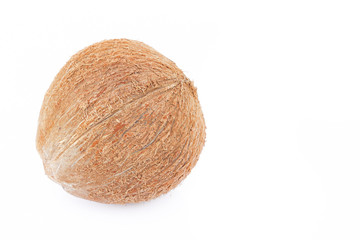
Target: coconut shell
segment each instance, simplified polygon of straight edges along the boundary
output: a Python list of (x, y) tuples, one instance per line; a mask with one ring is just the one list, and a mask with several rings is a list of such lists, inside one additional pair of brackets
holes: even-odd
[(60, 184), (68, 192), (76, 196), (97, 202), (122, 204), (146, 201), (157, 197), (176, 187), (190, 172), (197, 162), (205, 141), (205, 124), (196, 89), (193, 84), (173, 62), (145, 44), (138, 41), (123, 39), (103, 41), (92, 45), (75, 54), (65, 65), (56, 76), (44, 98), (40, 114), (36, 143), (38, 152), (43, 160), (45, 172), (52, 180)]

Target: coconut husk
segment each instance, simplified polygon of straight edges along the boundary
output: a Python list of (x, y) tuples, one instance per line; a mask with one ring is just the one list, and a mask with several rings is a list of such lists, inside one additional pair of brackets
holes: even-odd
[(205, 123), (198, 99), (197, 92), (193, 84), (173, 62), (145, 44), (138, 41), (123, 39), (114, 39), (96, 43), (76, 53), (65, 65), (56, 76), (45, 96), (40, 114), (36, 143), (38, 152), (42, 158), (46, 174), (54, 181), (60, 184), (68, 192), (76, 196), (98, 202), (124, 204), (150, 200), (173, 189), (188, 175), (197, 162), (205, 140)]

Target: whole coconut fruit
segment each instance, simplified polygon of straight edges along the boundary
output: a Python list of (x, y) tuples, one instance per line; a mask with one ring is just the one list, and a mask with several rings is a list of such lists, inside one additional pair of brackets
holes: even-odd
[(173, 62), (145, 44), (138, 41), (123, 39), (115, 39), (100, 42), (83, 49), (72, 57), (59, 72), (45, 95), (40, 114), (36, 143), (45, 168), (45, 173), (54, 181), (60, 184), (68, 192), (79, 197), (99, 202), (124, 204), (149, 200), (168, 192), (179, 184), (190, 172), (197, 162), (205, 141), (205, 124), (195, 86)]

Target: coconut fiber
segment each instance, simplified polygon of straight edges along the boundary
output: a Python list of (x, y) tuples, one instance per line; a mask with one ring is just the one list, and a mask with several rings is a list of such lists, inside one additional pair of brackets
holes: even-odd
[(52, 180), (60, 184), (68, 192), (79, 197), (99, 202), (123, 204), (144, 201), (155, 198), (173, 189), (188, 175), (197, 162), (205, 140), (205, 123), (194, 85), (173, 62), (145, 44), (137, 41), (121, 39), (103, 41), (92, 45), (75, 54), (58, 73), (45, 95), (40, 114), (36, 143), (44, 164), (45, 172)]

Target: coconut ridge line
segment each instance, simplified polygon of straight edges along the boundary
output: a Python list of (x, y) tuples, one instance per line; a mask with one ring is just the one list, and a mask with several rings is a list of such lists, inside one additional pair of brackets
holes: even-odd
[(56, 76), (45, 96), (39, 119), (39, 126), (37, 136), (37, 148), (43, 160), (45, 171), (50, 178), (62, 185), (65, 190), (76, 196), (103, 203), (117, 203), (122, 204), (150, 200), (173, 189), (187, 176), (196, 164), (205, 141), (205, 124), (194, 85), (173, 62), (143, 43), (125, 39), (114, 39), (96, 43), (76, 53), (65, 65)]
[[(100, 124), (104, 122), (104, 121), (111, 120), (111, 119), (114, 115), (133, 102), (134, 102), (140, 98), (148, 96), (147, 95), (146, 93), (138, 98), (132, 100), (128, 103), (123, 105), (120, 109), (118, 109), (112, 113), (109, 114), (109, 115), (102, 119), (98, 122), (91, 126), (84, 132), (79, 135), (71, 144), (70, 142), (68, 147), (69, 147), (77, 142), (83, 136), (90, 131), (91, 131), (92, 128), (95, 127)], [(55, 161), (60, 157), (62, 153), (63, 153), (68, 149), (64, 149), (56, 158), (55, 156)], [(178, 85), (176, 84), (171, 86), (170, 85), (170, 89), (172, 86)], [(161, 88), (159, 89), (154, 89), (157, 90), (163, 89)], [(162, 87), (164, 88), (166, 87)]]

